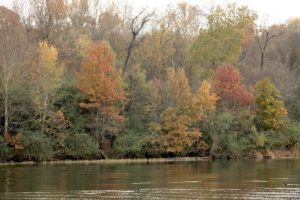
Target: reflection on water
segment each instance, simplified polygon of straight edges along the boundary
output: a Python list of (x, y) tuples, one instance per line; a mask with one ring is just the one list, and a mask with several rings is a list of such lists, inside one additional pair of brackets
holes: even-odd
[(56, 165), (18, 166), (6, 166), (0, 167), (0, 198), (11, 199), (64, 199), (68, 198), (89, 199), (195, 199), (300, 199), (300, 160), (272, 160), (268, 161), (237, 161), (231, 162), (223, 161), (209, 162), (211, 161), (197, 162), (161, 163), (149, 164), (90, 164)]

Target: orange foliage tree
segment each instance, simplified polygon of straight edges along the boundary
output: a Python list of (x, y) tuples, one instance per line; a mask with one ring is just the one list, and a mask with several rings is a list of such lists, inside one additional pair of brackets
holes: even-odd
[(103, 143), (106, 135), (110, 135), (111, 136), (116, 134), (119, 130), (117, 124), (123, 121), (123, 117), (120, 114), (120, 105), (125, 99), (125, 93), (123, 89), (120, 74), (113, 66), (114, 60), (114, 53), (107, 42), (102, 41), (91, 45), (90, 51), (88, 56), (81, 66), (76, 75), (77, 80), (76, 85), (80, 92), (84, 94), (87, 98), (85, 102), (80, 103), (80, 107), (93, 110), (96, 112), (95, 123), (95, 137), (101, 145)]
[(202, 134), (197, 127), (193, 126), (195, 122), (203, 119), (206, 112), (214, 111), (214, 109), (217, 98), (215, 94), (210, 94), (210, 85), (206, 82), (200, 87), (198, 96), (194, 98), (189, 83), (184, 70), (180, 68), (175, 71), (172, 67), (171, 69), (168, 69), (166, 84), (166, 90), (164, 95), (168, 105), (164, 110), (160, 116), (160, 123), (149, 123), (149, 129), (153, 134), (150, 140), (151, 146), (158, 146), (154, 144), (161, 144), (159, 151), (164, 151), (168, 153), (175, 154), (182, 153), (186, 150), (195, 146), (197, 151), (205, 150), (208, 148), (207, 144), (203, 141)]
[(240, 107), (244, 107), (248, 106), (252, 103), (254, 99), (253, 94), (248, 91), (245, 86), (241, 83), (240, 78), (240, 73), (231, 65), (222, 65), (217, 68), (215, 76), (213, 82), (213, 87), (215, 91), (220, 98), (221, 108), (224, 109)]

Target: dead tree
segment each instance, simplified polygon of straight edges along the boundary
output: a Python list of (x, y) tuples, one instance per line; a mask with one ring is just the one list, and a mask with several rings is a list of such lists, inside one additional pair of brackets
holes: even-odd
[(138, 46), (143, 40), (143, 37), (138, 38), (139, 35), (142, 30), (145, 26), (150, 20), (154, 13), (154, 12), (149, 13), (145, 13), (145, 10), (143, 10), (140, 12), (131, 20), (130, 25), (131, 33), (132, 35), (131, 40), (127, 49), (127, 54), (123, 68), (122, 72), (122, 76), (124, 76), (128, 67), (128, 63), (132, 52), (134, 48)]
[(261, 35), (256, 35), (256, 39), (258, 43), (260, 52), (260, 71), (263, 71), (264, 64), (264, 60), (267, 47), (270, 41), (274, 38), (281, 36), (283, 33), (283, 32), (276, 35), (270, 33), (270, 32), (266, 30), (264, 31), (263, 31)]

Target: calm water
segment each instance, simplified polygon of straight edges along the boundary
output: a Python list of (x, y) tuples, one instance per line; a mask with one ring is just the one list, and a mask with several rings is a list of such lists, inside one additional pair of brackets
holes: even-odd
[(18, 166), (6, 166), (0, 167), (0, 199), (95, 199), (273, 199), (300, 199), (300, 160), (272, 160), (268, 161), (217, 161), (160, 163), (150, 164), (90, 164), (56, 165)]

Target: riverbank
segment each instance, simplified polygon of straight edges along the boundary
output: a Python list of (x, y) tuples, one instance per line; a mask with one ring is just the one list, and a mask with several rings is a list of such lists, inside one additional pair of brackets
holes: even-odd
[(69, 164), (124, 164), (145, 163), (161, 163), (182, 162), (187, 162), (206, 161), (211, 160), (210, 157), (178, 157), (176, 158), (154, 158), (148, 159), (144, 158), (138, 159), (111, 159), (91, 160), (67, 160), (47, 161), (38, 162), (34, 161), (13, 162), (8, 162), (0, 163), (0, 166), (4, 166), (25, 165), (35, 165), (40, 164), (44, 165)]
[(300, 159), (300, 148), (295, 148), (291, 150), (262, 150), (260, 151), (256, 150), (250, 151), (249, 156), (250, 157), (254, 158), (257, 160), (263, 160), (264, 158), (264, 156), (268, 156), (272, 159)]
[[(88, 160), (63, 160), (43, 161), (39, 162), (33, 161), (27, 161), (17, 162), (13, 161), (0, 163), (0, 166), (6, 166), (27, 165), (59, 165), (64, 164), (62, 165), (75, 164), (127, 164), (146, 163), (144, 164), (153, 163), (160, 163), (183, 162), (189, 162), (204, 161), (208, 161), (212, 160), (211, 157), (176, 157), (174, 158), (153, 158), (149, 159), (145, 158), (133, 159), (110, 159)], [(257, 160), (265, 160), (264, 156), (268, 156), (272, 159), (300, 159), (300, 148), (296, 148), (292, 150), (256, 150), (250, 151), (248, 156), (243, 157), (235, 159), (236, 160), (242, 159)]]

